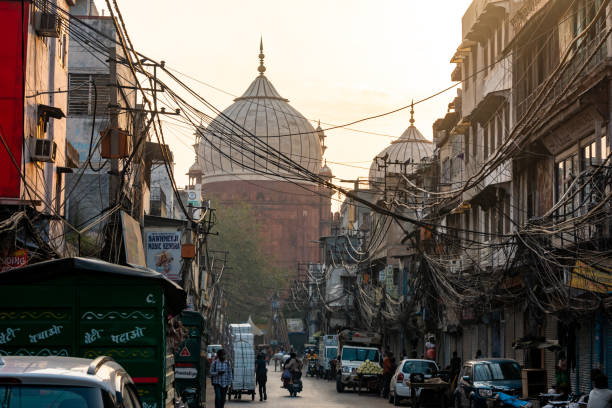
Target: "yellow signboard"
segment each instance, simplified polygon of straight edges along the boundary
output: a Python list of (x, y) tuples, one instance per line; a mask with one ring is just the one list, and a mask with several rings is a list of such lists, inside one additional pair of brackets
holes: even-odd
[(586, 264), (581, 261), (577, 261), (571, 275), (569, 286), (575, 288), (593, 292), (604, 293), (612, 292), (612, 270), (607, 265), (596, 269)]

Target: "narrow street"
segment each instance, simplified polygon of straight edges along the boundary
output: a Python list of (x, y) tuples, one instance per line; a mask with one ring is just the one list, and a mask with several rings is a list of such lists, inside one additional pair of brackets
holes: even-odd
[[(263, 402), (259, 402), (259, 396), (257, 395), (255, 401), (251, 401), (250, 396), (243, 396), (243, 399), (237, 401), (233, 399), (227, 402), (225, 406), (232, 406), (236, 407), (254, 405), (270, 408), (329, 408), (352, 407), (366, 407), (371, 408), (386, 407), (390, 406), (386, 400), (373, 394), (368, 394), (364, 393), (361, 395), (350, 391), (340, 394), (336, 392), (335, 386), (335, 382), (317, 379), (313, 379), (309, 377), (303, 379), (304, 391), (295, 398), (290, 398), (287, 390), (280, 388), (280, 373), (274, 373), (273, 371), (268, 373), (268, 400)], [(207, 398), (207, 408), (214, 407), (214, 392), (208, 381)]]

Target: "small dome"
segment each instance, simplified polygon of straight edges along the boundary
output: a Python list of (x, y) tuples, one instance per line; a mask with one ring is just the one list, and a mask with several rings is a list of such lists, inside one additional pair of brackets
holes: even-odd
[(323, 177), (327, 177), (332, 178), (333, 176), (333, 174), (331, 170), (327, 165), (326, 162), (323, 167), (321, 169), (320, 168), (319, 175)]
[(195, 174), (201, 175), (203, 172), (202, 168), (198, 162), (196, 161), (195, 163), (190, 166), (188, 173), (190, 175), (197, 175)]
[(383, 163), (382, 158), (385, 158), (384, 162), (387, 166), (386, 170), (387, 174), (392, 173), (400, 173), (405, 172), (410, 174), (413, 170), (413, 164), (418, 164), (425, 158), (432, 156), (434, 150), (433, 143), (425, 138), (412, 123), (404, 132), (401, 137), (395, 140), (375, 157), (370, 167), (369, 174), (370, 184), (384, 181), (385, 172), (385, 168), (379, 168)]

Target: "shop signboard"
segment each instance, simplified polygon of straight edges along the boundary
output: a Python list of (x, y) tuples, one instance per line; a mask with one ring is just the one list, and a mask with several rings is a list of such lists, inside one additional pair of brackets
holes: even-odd
[(147, 267), (163, 274), (170, 279), (174, 281), (181, 281), (181, 276), (182, 259), (181, 256), (181, 240), (182, 232), (175, 229), (151, 228), (145, 228), (146, 261)]
[(304, 327), (303, 320), (298, 318), (289, 318), (287, 319), (286, 320), (287, 328), (287, 332), (290, 333), (304, 333)]
[(612, 292), (612, 271), (608, 265), (602, 266), (598, 268), (593, 267), (581, 261), (577, 261), (571, 274), (569, 286), (576, 289), (606, 294)]

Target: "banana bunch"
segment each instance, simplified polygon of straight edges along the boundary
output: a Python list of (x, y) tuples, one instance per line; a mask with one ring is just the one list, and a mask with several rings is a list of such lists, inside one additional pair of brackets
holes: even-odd
[(366, 375), (380, 375), (383, 373), (383, 369), (377, 364), (368, 360), (365, 361), (365, 362), (361, 364), (359, 368), (357, 370), (357, 374)]

